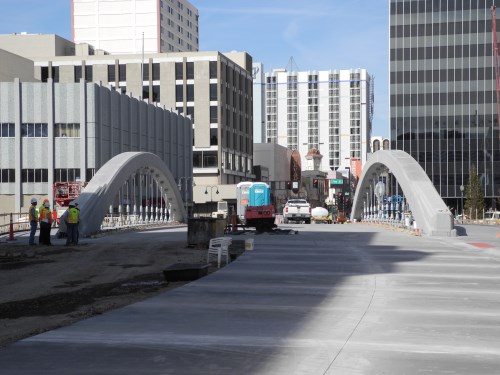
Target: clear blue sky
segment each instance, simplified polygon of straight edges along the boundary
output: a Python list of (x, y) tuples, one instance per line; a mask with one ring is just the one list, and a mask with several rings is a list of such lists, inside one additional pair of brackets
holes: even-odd
[[(200, 50), (215, 50), (223, 52), (234, 50), (248, 52), (256, 62), (263, 62), (266, 72), (276, 68), (286, 68), (292, 56), (299, 70), (318, 70), (364, 68), (375, 77), (375, 106), (373, 135), (389, 136), (388, 79), (388, 0), (382, 0), (234, 0), (189, 0), (200, 12)], [(19, 32), (56, 34), (71, 40), (70, 0), (1, 0), (2, 10), (0, 17), (0, 34)]]

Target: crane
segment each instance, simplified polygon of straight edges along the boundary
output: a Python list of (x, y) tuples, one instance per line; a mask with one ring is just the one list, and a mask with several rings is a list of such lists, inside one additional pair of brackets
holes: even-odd
[[(500, 72), (498, 58), (498, 42), (497, 38), (496, 19), (496, 7), (494, 4), (491, 6), (492, 24), (493, 41), (494, 55), (494, 61), (496, 81), (496, 91), (497, 113), (497, 119), (500, 115)], [(500, 120), (499, 125), (500, 127)]]

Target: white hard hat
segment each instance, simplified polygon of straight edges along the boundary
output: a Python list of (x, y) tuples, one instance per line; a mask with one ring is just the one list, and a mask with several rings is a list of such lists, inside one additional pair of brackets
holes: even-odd
[(31, 200), (31, 204), (36, 204), (37, 203), (37, 199), (36, 198), (32, 198)]

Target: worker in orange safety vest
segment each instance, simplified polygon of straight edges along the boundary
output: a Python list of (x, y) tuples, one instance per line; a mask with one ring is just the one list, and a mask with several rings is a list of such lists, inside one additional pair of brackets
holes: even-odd
[(50, 234), (53, 221), (52, 215), (52, 211), (50, 209), (50, 203), (48, 199), (45, 199), (42, 205), (39, 210), (39, 216), (40, 228), (39, 243), (41, 244), (48, 245), (52, 245), (51, 243)]

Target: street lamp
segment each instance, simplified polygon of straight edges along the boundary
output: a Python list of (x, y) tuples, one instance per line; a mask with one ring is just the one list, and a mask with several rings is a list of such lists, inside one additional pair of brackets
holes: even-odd
[(208, 194), (208, 189), (210, 189), (210, 195), (211, 197), (210, 202), (213, 202), (213, 197), (212, 195), (214, 187), (216, 190), (216, 194), (219, 194), (218, 187), (219, 186), (206, 186), (205, 194)]
[(464, 185), (460, 185), (461, 197), (461, 210), (462, 214), (461, 218), (461, 222), (463, 225), (464, 211), (463, 195), (464, 193)]
[[(188, 207), (187, 209), (188, 201), (188, 181), (194, 179), (191, 177), (180, 177), (178, 183), (178, 187), (181, 192), (183, 191), (184, 199), (184, 203), (186, 214), (187, 216), (188, 214)], [(182, 183), (183, 181), (184, 179), (184, 184)], [(194, 186), (194, 182), (193, 180), (193, 184)]]

